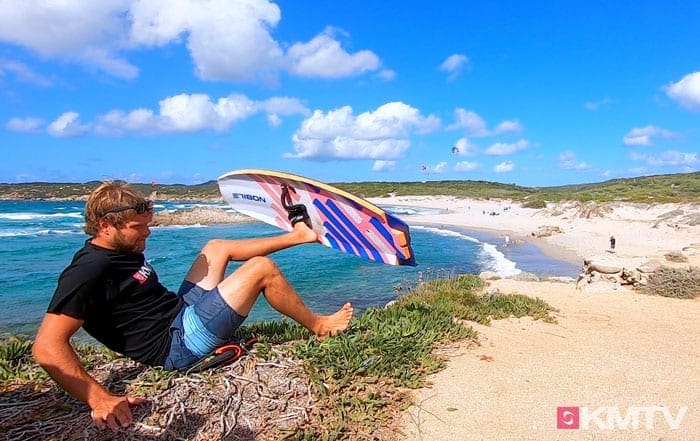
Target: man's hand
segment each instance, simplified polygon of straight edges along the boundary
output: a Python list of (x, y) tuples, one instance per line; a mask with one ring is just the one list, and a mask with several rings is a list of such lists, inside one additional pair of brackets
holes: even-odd
[(139, 405), (146, 401), (144, 398), (126, 397), (110, 395), (104, 398), (92, 408), (91, 417), (98, 428), (103, 429), (107, 427), (113, 430), (128, 427), (132, 422), (132, 415), (130, 407)]
[(132, 415), (129, 407), (141, 404), (146, 400), (141, 398), (114, 396), (86, 372), (69, 340), (82, 325), (83, 321), (63, 314), (47, 313), (38, 331), (32, 348), (35, 359), (64, 390), (77, 399), (88, 404), (92, 408), (91, 416), (96, 425), (101, 428), (109, 427), (114, 430), (129, 426), (132, 421)]

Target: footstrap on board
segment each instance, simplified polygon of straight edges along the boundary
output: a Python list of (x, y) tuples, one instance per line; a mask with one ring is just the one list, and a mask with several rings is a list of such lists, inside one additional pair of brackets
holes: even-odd
[(309, 228), (312, 228), (311, 223), (306, 206), (302, 204), (292, 204), (290, 190), (295, 193), (294, 189), (286, 184), (281, 184), (282, 191), (281, 198), (281, 203), (288, 213), (288, 218), (292, 225), (294, 225), (299, 222), (305, 222)]

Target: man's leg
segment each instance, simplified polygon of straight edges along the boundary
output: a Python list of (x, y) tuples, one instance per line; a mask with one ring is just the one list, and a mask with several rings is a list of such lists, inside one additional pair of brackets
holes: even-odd
[[(264, 294), (269, 304), (279, 312), (293, 319), (317, 335), (335, 334), (344, 331), (352, 318), (353, 309), (350, 303), (346, 303), (342, 308), (332, 315), (326, 316), (317, 315), (308, 308), (274, 263), (264, 255), (297, 245), (317, 241), (317, 235), (302, 222), (298, 222), (292, 231), (275, 237), (237, 240), (212, 240), (204, 247), (189, 271), (185, 279), (198, 285), (206, 290), (210, 290), (218, 286), (222, 297), (229, 306), (240, 315), (247, 316), (260, 293)], [(232, 274), (224, 280), (226, 268), (229, 261), (247, 261)]]
[(244, 316), (248, 315), (261, 292), (273, 308), (282, 314), (291, 318), (318, 336), (334, 335), (347, 329), (353, 314), (353, 308), (351, 304), (347, 303), (332, 315), (318, 315), (309, 309), (272, 260), (263, 256), (250, 259), (218, 285), (219, 291), (226, 302), (233, 310)]
[(302, 222), (298, 222), (292, 231), (273, 237), (244, 239), (238, 240), (215, 239), (208, 242), (194, 261), (185, 279), (207, 290), (211, 290), (224, 280), (225, 272), (229, 261), (245, 261), (257, 256), (264, 256), (277, 251), (301, 244), (315, 242), (317, 238), (317, 234)]

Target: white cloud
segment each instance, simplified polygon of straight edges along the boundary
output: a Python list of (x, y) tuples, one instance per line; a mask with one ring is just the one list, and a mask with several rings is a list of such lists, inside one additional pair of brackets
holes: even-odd
[(507, 133), (524, 131), (522, 125), (518, 120), (505, 120), (498, 124), (495, 129), (489, 130), (484, 119), (474, 111), (468, 110), (462, 108), (458, 108), (454, 110), (455, 122), (447, 127), (448, 130), (465, 130), (467, 135), (475, 137), (484, 137)]
[(152, 110), (148, 109), (140, 108), (130, 111), (127, 113), (120, 110), (113, 110), (105, 114), (98, 117), (95, 126), (95, 132), (100, 135), (113, 136), (121, 135), (125, 132), (129, 132), (145, 134), (153, 134), (159, 131), (157, 119)]
[(389, 81), (393, 80), (396, 76), (397, 75), (395, 71), (390, 69), (384, 69), (380, 71), (379, 71), (376, 76), (380, 79), (384, 81)]
[(585, 103), (585, 108), (592, 111), (595, 111), (603, 107), (605, 107), (609, 105), (613, 102), (609, 97), (604, 97), (604, 98), (598, 101), (590, 101)]
[[(0, 1), (0, 40), (27, 48), (43, 57), (81, 63), (114, 76), (130, 79), (137, 77), (140, 70), (125, 58), (129, 51), (175, 44), (185, 44), (192, 58), (196, 75), (206, 80), (261, 82), (274, 85), (280, 72), (287, 71), (304, 76), (335, 78), (357, 75), (378, 69), (381, 63), (377, 55), (367, 49), (348, 54), (335, 37), (338, 31), (328, 28), (306, 43), (297, 42), (290, 45), (276, 41), (271, 34), (282, 18), (279, 6), (267, 0), (118, 0), (49, 2), (44, 0)], [(282, 47), (289, 47), (287, 54)], [(387, 79), (389, 70), (383, 74)]]
[(440, 162), (432, 166), (428, 165), (423, 165), (420, 170), (424, 173), (432, 174), (434, 173), (436, 174), (443, 173), (448, 164), (446, 163), (448, 162)]
[(330, 78), (339, 78), (358, 75), (368, 71), (372, 71), (378, 69), (380, 65), (380, 60), (373, 52), (366, 50), (360, 51), (354, 54), (350, 54), (341, 48), (340, 44), (335, 38), (335, 29), (329, 28), (306, 43), (297, 43), (291, 46), (286, 55), (287, 60), (290, 66), (290, 71), (300, 76)]
[(668, 150), (658, 155), (649, 154), (631, 153), (630, 158), (635, 161), (640, 161), (652, 166), (665, 166), (686, 167), (690, 168), (700, 166), (700, 155), (696, 152), (687, 153), (672, 150)]
[(436, 129), (441, 122), (434, 116), (422, 116), (418, 110), (401, 102), (393, 102), (381, 106), (372, 112), (367, 112), (354, 116), (351, 106), (345, 106), (325, 113), (319, 109), (303, 122), (293, 136), (295, 153), (285, 155), (288, 157), (320, 160), (339, 159), (370, 159), (391, 160), (403, 157), (410, 144), (409, 136), (414, 132), (420, 134), (428, 133)]
[(36, 85), (42, 87), (48, 87), (52, 84), (51, 80), (29, 68), (26, 64), (15, 60), (9, 60), (0, 58), (0, 77), (6, 76), (8, 73), (13, 75), (19, 81)]
[(82, 135), (88, 131), (88, 126), (80, 124), (79, 119), (79, 114), (75, 112), (65, 112), (55, 120), (49, 124), (47, 130), (50, 135), (57, 137), (72, 137)]
[(639, 128), (634, 128), (623, 137), (623, 144), (629, 146), (651, 146), (653, 143), (652, 138), (655, 137), (670, 138), (676, 136), (674, 132), (652, 125)]
[(476, 170), (480, 165), (476, 162), (462, 161), (460, 162), (459, 162), (455, 165), (454, 170), (458, 172), (466, 172)]
[(456, 122), (448, 127), (448, 130), (463, 129), (467, 132), (467, 135), (478, 137), (488, 136), (489, 132), (485, 121), (475, 112), (461, 108), (457, 108), (454, 112)]
[(525, 149), (529, 146), (529, 141), (522, 139), (514, 143), (496, 143), (492, 145), (485, 150), (485, 153), (489, 155), (496, 155), (498, 156), (509, 155)]
[(468, 66), (469, 60), (467, 56), (460, 54), (451, 55), (439, 66), (439, 70), (443, 71), (448, 73), (448, 81), (452, 81), (458, 77), (466, 66)]
[(394, 171), (396, 162), (394, 161), (376, 160), (373, 165), (372, 170), (377, 172), (382, 171)]
[(190, 132), (208, 129), (213, 129), (217, 131), (225, 131), (235, 122), (246, 118), (256, 112), (255, 103), (243, 95), (232, 95), (220, 98), (214, 103), (206, 94), (181, 94), (164, 99), (160, 103), (160, 112), (159, 125), (164, 131), (173, 132)]
[(278, 6), (265, 0), (242, 1), (212, 0), (197, 1), (191, 0), (178, 0), (175, 7), (170, 0), (151, 0), (147, 1), (136, 1), (131, 5), (130, 12), (132, 17), (131, 38), (134, 44), (149, 47), (159, 47), (185, 40), (194, 63), (197, 76), (206, 80), (257, 81), (274, 83), (283, 61), (283, 51), (270, 34), (270, 30), (278, 25), (281, 14)]
[(281, 116), (300, 115), (308, 115), (309, 111), (298, 99), (286, 97), (274, 97), (264, 101), (254, 101), (243, 95), (233, 94), (213, 101), (207, 94), (181, 94), (163, 99), (159, 104), (159, 111), (156, 115), (152, 110), (140, 108), (127, 112), (120, 110), (114, 110), (98, 117), (95, 126), (95, 132), (102, 135), (119, 135), (125, 132), (130, 132), (142, 134), (195, 132), (205, 130), (226, 131), (235, 123), (261, 112), (266, 113), (268, 122), (274, 126), (282, 122)]
[(280, 117), (276, 114), (268, 114), (267, 117), (268, 123), (273, 127), (277, 127), (281, 125), (282, 121)]
[(516, 120), (511, 121), (507, 120), (502, 122), (493, 130), (493, 134), (498, 134), (518, 132), (522, 132), (523, 128), (520, 122)]
[(258, 103), (255, 107), (267, 113), (267, 119), (271, 126), (278, 127), (282, 122), (280, 115), (284, 116), (299, 115), (309, 115), (310, 111), (297, 98), (281, 97), (274, 97)]
[(590, 165), (585, 162), (578, 162), (575, 153), (571, 151), (565, 151), (559, 155), (557, 163), (560, 168), (568, 170), (587, 170), (591, 168)]
[(497, 173), (509, 172), (515, 169), (515, 164), (511, 161), (504, 161), (494, 166), (493, 171)]
[(467, 138), (463, 137), (458, 140), (455, 144), (457, 151), (453, 152), (460, 156), (474, 156), (478, 154), (478, 149), (475, 145), (471, 144)]
[(13, 118), (8, 121), (5, 126), (6, 130), (25, 133), (35, 133), (42, 127), (43, 121), (38, 118), (28, 117), (26, 118)]
[(681, 105), (692, 110), (700, 110), (700, 71), (698, 71), (687, 75), (679, 81), (675, 83), (672, 83), (662, 88), (670, 98), (676, 101)]
[(0, 2), (0, 40), (28, 48), (43, 57), (75, 61), (95, 67), (115, 76), (132, 79), (138, 75), (138, 69), (120, 56), (119, 52), (128, 47), (128, 42), (123, 36), (127, 35), (128, 24), (124, 19), (129, 2), (125, 0), (107, 0), (96, 2), (72, 1), (53, 2), (38, 0)]

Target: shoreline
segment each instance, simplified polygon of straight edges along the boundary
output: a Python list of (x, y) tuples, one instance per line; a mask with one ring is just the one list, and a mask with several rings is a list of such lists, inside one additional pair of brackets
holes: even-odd
[(581, 265), (584, 258), (574, 251), (549, 243), (541, 238), (526, 235), (516, 231), (503, 229), (495, 229), (484, 227), (466, 226), (455, 223), (446, 224), (440, 223), (426, 223), (420, 219), (413, 219), (409, 216), (401, 218), (408, 223), (423, 226), (430, 225), (444, 227), (453, 227), (484, 234), (501, 239), (495, 242), (499, 245), (503, 244), (505, 236), (508, 235), (513, 247), (523, 244), (528, 244), (535, 247), (544, 255), (554, 260), (574, 265)]
[[(544, 209), (524, 208), (518, 203), (508, 200), (485, 200), (461, 199), (449, 196), (402, 196), (398, 197), (367, 199), (377, 205), (388, 205), (426, 209), (439, 209), (444, 212), (437, 214), (416, 214), (403, 217), (404, 221), (418, 225), (427, 224), (461, 227), (471, 230), (481, 231), (503, 237), (508, 234), (511, 239), (524, 241), (537, 247), (545, 254), (556, 259), (575, 264), (582, 264), (584, 259), (628, 260), (641, 264), (651, 261), (664, 262), (667, 253), (679, 253), (686, 257), (689, 266), (700, 266), (700, 204), (637, 204), (617, 202), (584, 204), (576, 202), (550, 204)], [(616, 237), (615, 253), (610, 252), (610, 236)]]
[[(510, 232), (476, 228), (453, 225), (417, 222), (412, 222), (411, 217), (403, 217), (403, 221), (408, 221), (410, 227), (422, 227), (443, 230), (447, 229), (473, 238), (485, 245), (489, 244), (508, 261), (513, 263), (514, 267), (520, 271), (518, 274), (511, 275), (503, 274), (498, 271), (493, 271), (503, 278), (521, 277), (532, 275), (542, 278), (553, 277), (568, 277), (575, 279), (580, 273), (583, 261), (574, 255), (566, 256), (555, 253), (547, 252), (547, 246), (541, 246), (544, 242), (529, 240), (525, 237), (520, 237)], [(510, 244), (506, 246), (504, 240), (506, 233), (510, 238)]]

